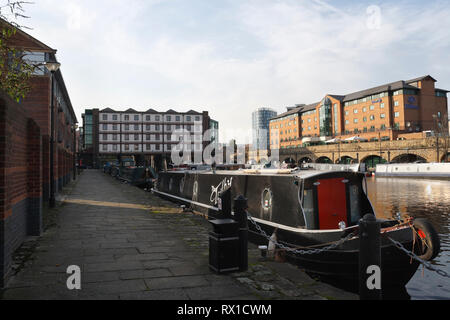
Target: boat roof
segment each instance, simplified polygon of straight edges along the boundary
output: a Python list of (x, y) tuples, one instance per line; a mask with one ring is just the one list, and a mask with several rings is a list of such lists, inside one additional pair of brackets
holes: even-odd
[(229, 175), (238, 176), (242, 175), (259, 176), (277, 176), (296, 177), (302, 179), (307, 179), (321, 175), (327, 174), (338, 173), (354, 174), (358, 174), (357, 172), (348, 170), (316, 170), (312, 169), (308, 170), (280, 169), (243, 169), (239, 170), (217, 170), (214, 172), (211, 170), (187, 170), (169, 171), (172, 173), (178, 173), (183, 174), (187, 173), (207, 175), (211, 175), (215, 174), (218, 175), (231, 176)]

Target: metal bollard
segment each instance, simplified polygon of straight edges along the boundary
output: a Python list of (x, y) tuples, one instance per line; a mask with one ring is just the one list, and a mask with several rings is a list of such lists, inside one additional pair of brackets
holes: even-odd
[(248, 222), (246, 209), (248, 208), (247, 201), (245, 197), (241, 195), (234, 199), (234, 220), (238, 222), (239, 226), (239, 268), (240, 272), (248, 270)]
[(232, 209), (231, 207), (232, 203), (231, 192), (231, 188), (227, 188), (227, 189), (222, 191), (219, 195), (219, 203), (218, 205), (221, 212), (220, 220), (221, 219), (232, 219)]
[(359, 263), (359, 288), (360, 300), (382, 300), (381, 273), (381, 247), (380, 236), (381, 224), (373, 214), (367, 214), (359, 222), (359, 236), (360, 240)]

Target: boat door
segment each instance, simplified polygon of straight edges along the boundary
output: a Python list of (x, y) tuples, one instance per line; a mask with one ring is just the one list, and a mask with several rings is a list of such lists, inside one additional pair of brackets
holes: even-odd
[(326, 179), (317, 181), (316, 185), (317, 185), (318, 210), (319, 216), (319, 224), (320, 230), (326, 230), (339, 229), (339, 223), (344, 221), (348, 227), (348, 224), (346, 183), (344, 183), (343, 178), (338, 178), (334, 179)]

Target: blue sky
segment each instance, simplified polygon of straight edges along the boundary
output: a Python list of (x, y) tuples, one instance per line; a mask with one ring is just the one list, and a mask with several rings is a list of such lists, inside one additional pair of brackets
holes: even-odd
[(428, 74), (438, 79), (438, 88), (450, 89), (450, 3), (445, 1), (377, 1), (275, 0), (69, 0), (35, 0), (34, 4), (24, 7), (31, 19), (22, 22), (33, 29), (28, 32), (57, 50), (66, 84), (79, 120), (83, 109), (112, 107), (121, 111), (129, 108), (186, 111), (190, 109), (207, 110), (221, 125), (221, 140), (226, 141), (236, 136), (239, 142), (244, 142), (245, 131), (251, 127), (251, 112), (260, 107), (271, 107), (282, 113), (288, 105), (317, 102), (326, 94), (345, 94), (401, 79), (405, 80)]

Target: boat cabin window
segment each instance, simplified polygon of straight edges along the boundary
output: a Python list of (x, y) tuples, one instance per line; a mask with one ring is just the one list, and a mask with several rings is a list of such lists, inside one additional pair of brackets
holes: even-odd
[(358, 185), (351, 185), (349, 186), (350, 200), (350, 206), (351, 220), (351, 224), (355, 224), (358, 223), (358, 222), (361, 217), (361, 205), (360, 201), (361, 195), (360, 193), (361, 191)]
[(312, 190), (304, 190), (303, 204), (304, 216), (305, 220), (306, 228), (311, 230), (316, 229), (317, 229), (315, 216), (314, 197), (314, 190), (310, 189)]

